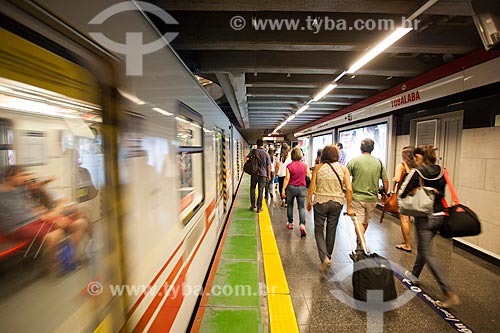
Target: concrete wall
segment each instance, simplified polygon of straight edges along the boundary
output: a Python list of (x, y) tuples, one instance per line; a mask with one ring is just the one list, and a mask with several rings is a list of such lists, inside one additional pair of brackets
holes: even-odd
[(458, 184), (455, 185), (461, 203), (467, 205), (477, 213), (482, 225), (482, 231), (480, 235), (472, 237), (463, 238), (464, 241), (473, 244), (481, 250), (500, 257), (500, 146), (500, 127), (493, 127), (489, 128), (484, 128), (464, 130), (462, 136), (460, 163), (458, 173)]

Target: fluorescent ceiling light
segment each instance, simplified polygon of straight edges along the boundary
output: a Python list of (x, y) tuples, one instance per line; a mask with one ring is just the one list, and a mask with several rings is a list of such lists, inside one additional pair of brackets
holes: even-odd
[(285, 121), (288, 122), (294, 119), (296, 116), (297, 115), (293, 114)]
[(411, 28), (405, 28), (399, 27), (392, 33), (364, 55), (349, 68), (346, 73), (351, 74), (355, 72), (378, 55), (405, 35), (413, 29)]
[(338, 82), (346, 73), (346, 71), (343, 71), (342, 73), (338, 75), (336, 79), (335, 78), (334, 82)]
[(327, 94), (337, 86), (336, 84), (330, 84), (326, 87), (313, 98), (313, 101), (317, 101), (323, 97)]
[(310, 105), (306, 105), (302, 106), (299, 110), (298, 108), (297, 112), (294, 114), (297, 115), (301, 113), (306, 110), (306, 109), (310, 107)]

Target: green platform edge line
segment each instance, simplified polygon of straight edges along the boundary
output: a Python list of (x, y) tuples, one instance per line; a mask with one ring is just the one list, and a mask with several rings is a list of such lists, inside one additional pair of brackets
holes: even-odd
[(227, 232), (216, 273), (212, 285), (212, 290), (219, 291), (218, 295), (209, 295), (199, 332), (207, 333), (226, 332), (247, 332), (251, 333), (262, 332), (262, 318), (259, 289), (260, 285), (259, 274), (259, 264), (257, 254), (257, 235), (258, 215), (250, 209), (250, 198), (249, 194), (250, 184), (250, 176), (244, 175), (241, 181), (238, 194), (233, 205), (233, 213), (228, 223)]

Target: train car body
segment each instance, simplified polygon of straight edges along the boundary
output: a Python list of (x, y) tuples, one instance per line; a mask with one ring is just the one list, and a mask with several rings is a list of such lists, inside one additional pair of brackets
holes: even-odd
[[(169, 46), (165, 36), (161, 37), (146, 15), (151, 8), (140, 8), (140, 3), (112, 1), (53, 1), (12, 2), (2, 4), (0, 35), (3, 53), (0, 68), (0, 157), (2, 173), (11, 165), (20, 165), (38, 178), (55, 177), (46, 187), (57, 202), (72, 202), (92, 226), (75, 250), (82, 254), (82, 261), (76, 270), (42, 274), (44, 262), (30, 250), (22, 260), (15, 256), (0, 259), (4, 270), (0, 316), (3, 330), (12, 332), (68, 332), (185, 332), (189, 323), (242, 174), (243, 155), (249, 150), (246, 142)], [(125, 52), (115, 52), (92, 37), (92, 32), (100, 33), (117, 44), (129, 41), (125, 34), (138, 35), (144, 43), (154, 41), (161, 47), (143, 56), (140, 65), (130, 74)], [(101, 19), (106, 16), (99, 24), (89, 24), (92, 19)], [(83, 186), (82, 174), (88, 175)]]

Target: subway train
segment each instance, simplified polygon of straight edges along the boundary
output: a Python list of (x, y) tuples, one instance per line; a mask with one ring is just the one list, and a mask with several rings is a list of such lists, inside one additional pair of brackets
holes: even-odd
[[(244, 157), (248, 152), (248, 144), (202, 86), (168, 45), (168, 36), (161, 36), (136, 2), (102, 1), (2, 1), (0, 12), (0, 40), (2, 45), (0, 71), (0, 172), (4, 173), (12, 165), (19, 165), (36, 180), (47, 180), (46, 191), (54, 204), (70, 207), (89, 222), (89, 228), (72, 251), (82, 255), (76, 265), (47, 266), (37, 241), (14, 242), (0, 235), (0, 319), (3, 332), (186, 332), (241, 177)], [(68, 246), (58, 249), (56, 255), (65, 258)], [(91, 34), (102, 34), (107, 42), (100, 43)], [(154, 42), (155, 51), (139, 54)], [(134, 40), (145, 44), (130, 44)]]

